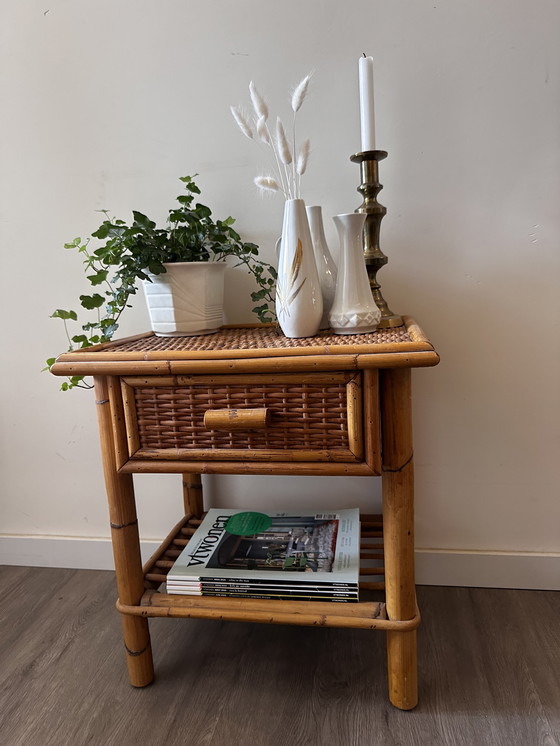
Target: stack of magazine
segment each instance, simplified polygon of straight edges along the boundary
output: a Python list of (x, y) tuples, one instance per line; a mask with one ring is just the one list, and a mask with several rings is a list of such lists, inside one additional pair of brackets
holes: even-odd
[(167, 578), (167, 592), (173, 594), (271, 599), (358, 602), (360, 526), (358, 509), (349, 509), (328, 513), (303, 512), (297, 515), (292, 512), (265, 513), (227, 509), (211, 509), (169, 572)]

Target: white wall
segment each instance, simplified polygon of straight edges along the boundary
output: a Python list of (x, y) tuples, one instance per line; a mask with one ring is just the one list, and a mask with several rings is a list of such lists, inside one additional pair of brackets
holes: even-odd
[[(204, 200), (220, 218), (232, 213), (245, 239), (255, 241), (270, 261), (283, 210), (279, 199), (261, 201), (251, 182), (266, 162), (257, 147), (239, 134), (229, 115), (229, 104), (247, 101), (247, 83), (253, 78), (273, 109), (287, 116), (289, 88), (313, 69), (312, 89), (300, 113), (299, 131), (311, 137), (313, 152), (303, 191), (308, 203), (321, 203), (327, 216), (356, 208), (358, 172), (348, 157), (359, 148), (357, 57), (364, 51), (375, 56), (377, 143), (390, 154), (381, 165), (382, 201), (389, 210), (382, 227), (382, 246), (391, 260), (379, 277), (392, 308), (415, 316), (442, 354), (440, 367), (414, 372), (419, 579), (424, 582), (558, 588), (560, 507), (559, 296), (560, 5), (553, 0), (464, 0), (285, 1), (95, 0), (4, 0), (0, 10), (1, 45), (0, 222), (2, 257), (2, 460), (1, 555), (4, 562), (103, 566), (92, 546), (109, 556), (107, 543), (76, 541), (74, 537), (108, 538), (93, 397), (86, 392), (59, 393), (60, 381), (40, 372), (44, 359), (65, 349), (62, 326), (47, 317), (56, 307), (76, 307), (77, 296), (85, 290), (78, 258), (62, 249), (62, 243), (96, 228), (103, 207), (127, 218), (133, 208), (162, 219), (181, 187), (177, 177), (198, 172)], [(276, 504), (296, 502), (367, 505), (372, 489), (378, 501), (380, 487), (368, 480), (211, 477), (204, 480), (213, 503), (257, 505), (263, 491)], [(142, 537), (148, 541), (163, 536), (180, 511), (179, 478), (138, 477)], [(228, 321), (251, 321), (244, 279), (230, 281)], [(134, 334), (147, 326), (141, 295), (121, 329)]]

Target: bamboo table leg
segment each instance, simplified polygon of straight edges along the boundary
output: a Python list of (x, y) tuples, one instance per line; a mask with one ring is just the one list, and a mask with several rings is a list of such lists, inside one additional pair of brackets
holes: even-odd
[(187, 473), (183, 475), (183, 492), (185, 515), (194, 515), (199, 519), (204, 511), (203, 500), (202, 482), (200, 474), (193, 474)]
[[(381, 370), (381, 387), (382, 475), (384, 528), (386, 596), (388, 619), (399, 620), (412, 619), (416, 613), (416, 601), (414, 563), (414, 505), (413, 462), (411, 408), (411, 369)], [(400, 709), (407, 710), (414, 708), (418, 702), (417, 682), (416, 630), (406, 632), (394, 631), (387, 632), (388, 675), (389, 697), (393, 705)]]
[[(111, 404), (114, 399), (114, 382), (104, 377), (95, 377), (95, 389), (105, 482), (108, 499), (117, 587), (120, 602), (129, 605), (138, 605), (143, 594), (144, 588), (135, 500), (132, 475), (118, 473), (115, 443), (119, 441), (121, 434), (118, 430), (122, 425), (122, 417), (112, 415)], [(148, 624), (146, 619), (134, 616), (123, 615), (122, 620), (124, 643), (127, 656), (129, 679), (132, 686), (143, 687), (153, 680), (153, 664)]]

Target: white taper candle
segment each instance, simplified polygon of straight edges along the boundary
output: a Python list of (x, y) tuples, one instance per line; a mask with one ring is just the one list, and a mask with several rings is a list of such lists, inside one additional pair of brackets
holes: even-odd
[(359, 81), (360, 103), (361, 143), (361, 151), (375, 150), (375, 134), (373, 69), (373, 57), (362, 56), (359, 60)]

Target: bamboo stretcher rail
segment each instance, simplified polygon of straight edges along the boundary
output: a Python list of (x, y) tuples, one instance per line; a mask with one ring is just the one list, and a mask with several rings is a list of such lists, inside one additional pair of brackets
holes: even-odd
[(342, 614), (349, 617), (375, 618), (384, 613), (382, 602), (345, 603), (341, 604), (330, 602), (286, 600), (280, 600), (271, 602), (263, 599), (248, 599), (200, 596), (195, 597), (190, 596), (159, 593), (149, 590), (144, 593), (140, 605), (148, 608), (153, 606), (170, 607), (175, 606), (189, 608), (194, 606), (207, 607), (224, 607), (243, 610), (247, 601), (252, 611), (258, 611), (269, 612), (271, 605), (278, 607), (285, 613), (289, 612), (295, 614), (312, 612), (320, 614)]
[(178, 596), (166, 594), (155, 594), (151, 591), (146, 591), (139, 606), (129, 606), (117, 601), (116, 607), (122, 614), (140, 617), (203, 618), (234, 621), (311, 626), (356, 628), (363, 629), (376, 629), (401, 632), (414, 630), (420, 622), (420, 615), (417, 608), (414, 618), (406, 620), (392, 620), (385, 618), (386, 611), (384, 602), (375, 602), (352, 604), (344, 604), (278, 600), (263, 602), (257, 599), (242, 599)]

